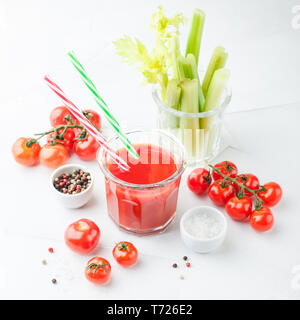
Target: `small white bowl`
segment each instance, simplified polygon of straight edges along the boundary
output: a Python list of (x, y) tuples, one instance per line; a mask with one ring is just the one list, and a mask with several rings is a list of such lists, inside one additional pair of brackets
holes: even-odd
[[(87, 203), (91, 199), (93, 187), (94, 180), (92, 174), (91, 176), (90, 170), (83, 166), (78, 164), (68, 164), (60, 167), (53, 171), (50, 178), (50, 187), (53, 191), (54, 194), (61, 203), (64, 206), (68, 208), (77, 208), (81, 207)], [(59, 177), (62, 173), (72, 173), (73, 171), (79, 169), (85, 172), (89, 172), (91, 177), (91, 182), (87, 189), (77, 194), (65, 194), (60, 192), (54, 187), (53, 183), (55, 178)]]
[[(224, 240), (227, 232), (227, 221), (223, 214), (220, 211), (213, 207), (207, 206), (198, 206), (200, 207), (195, 207), (188, 210), (182, 217), (180, 223), (180, 227), (181, 237), (186, 246), (196, 252), (202, 253), (206, 253), (214, 250), (220, 246)], [(186, 221), (194, 215), (202, 214), (205, 213), (209, 215), (213, 215), (215, 218), (219, 220), (221, 225), (221, 229), (219, 233), (215, 237), (209, 238), (199, 238), (187, 231), (185, 225)]]

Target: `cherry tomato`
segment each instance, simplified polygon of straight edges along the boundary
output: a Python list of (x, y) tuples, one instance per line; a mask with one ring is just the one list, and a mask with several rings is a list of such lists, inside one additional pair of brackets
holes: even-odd
[(251, 214), (252, 210), (252, 202), (251, 198), (245, 195), (240, 199), (236, 196), (233, 197), (228, 200), (225, 207), (226, 211), (231, 218), (235, 220), (240, 221), (244, 220)]
[(97, 129), (100, 130), (101, 126), (101, 118), (99, 114), (93, 110), (89, 109), (85, 110), (83, 112), (86, 118), (88, 118)]
[[(238, 172), (237, 168), (235, 164), (229, 161), (224, 161), (217, 164), (213, 166), (221, 171), (220, 172), (232, 178), (234, 178), (236, 177)], [(214, 170), (212, 174), (215, 181), (223, 178), (220, 174), (215, 171)]]
[(220, 179), (216, 181), (210, 186), (208, 191), (208, 195), (212, 201), (214, 203), (219, 206), (224, 206), (229, 199), (234, 196), (234, 189), (233, 185), (229, 182), (227, 181), (225, 182)]
[[(254, 175), (250, 173), (246, 173), (248, 174), (242, 174), (238, 175), (236, 179), (237, 179), (238, 182), (244, 185), (250, 189), (254, 191), (258, 190), (260, 184), (258, 178)], [(234, 187), (236, 191), (237, 195), (240, 191), (240, 187), (236, 184), (234, 182)], [(253, 196), (252, 195), (249, 191), (248, 192), (245, 188), (245, 195)]]
[(250, 218), (250, 225), (256, 230), (260, 232), (264, 232), (272, 228), (272, 227), (274, 223), (274, 218), (272, 213), (270, 209), (266, 207), (262, 207), (258, 210), (254, 210), (251, 215)]
[(99, 241), (100, 237), (100, 230), (98, 226), (92, 221), (88, 219), (81, 219), (69, 225), (65, 232), (64, 238), (66, 243), (71, 250), (75, 252), (83, 254), (87, 253), (91, 251), (95, 248)]
[(88, 280), (95, 284), (103, 284), (107, 282), (109, 280), (111, 272), (111, 266), (109, 262), (105, 259), (101, 257), (94, 257), (88, 261), (87, 265), (85, 269), (85, 275)]
[(211, 177), (209, 171), (203, 168), (199, 168), (195, 169), (190, 173), (188, 177), (187, 184), (190, 190), (196, 194), (200, 195), (204, 193), (209, 187), (211, 183)]
[(120, 242), (114, 247), (113, 251), (113, 255), (116, 261), (121, 265), (125, 267), (127, 267), (133, 265), (136, 261), (138, 257), (138, 253), (137, 250), (133, 244), (129, 242), (123, 241), (121, 242)]
[(50, 168), (56, 168), (66, 163), (69, 157), (69, 154), (67, 150), (63, 145), (59, 144), (53, 145), (47, 144), (42, 147), (42, 148), (40, 152), (39, 157), (41, 164), (42, 164)]
[[(65, 146), (69, 153), (70, 153), (74, 150), (73, 149), (75, 134), (74, 130), (72, 128), (68, 128), (64, 134), (63, 139), (59, 139), (59, 136), (54, 132), (48, 134), (47, 139), (47, 143), (51, 144), (55, 143), (56, 144), (61, 144)], [(64, 129), (61, 129), (57, 131), (59, 132), (57, 133), (62, 134), (64, 130)], [(54, 143), (54, 139), (55, 137), (55, 141)]]
[(54, 127), (58, 127), (58, 126), (67, 124), (67, 119), (64, 117), (68, 116), (71, 116), (73, 120), (71, 123), (72, 124), (76, 123), (79, 124), (79, 121), (75, 119), (75, 121), (73, 116), (65, 106), (58, 106), (51, 111), (50, 116), (50, 122), (53, 128)]
[(87, 133), (85, 139), (83, 140), (75, 140), (74, 146), (74, 150), (77, 156), (83, 160), (90, 161), (90, 160), (94, 160), (96, 157), (97, 152), (100, 146), (98, 142), (96, 141), (94, 137)]
[(271, 182), (264, 184), (261, 191), (257, 194), (264, 202), (264, 205), (268, 207), (271, 207), (276, 205), (280, 200), (282, 196), (282, 190), (280, 186), (275, 182)]
[(39, 156), (40, 150), (41, 148), (39, 143), (34, 140), (36, 139), (30, 138), (25, 138), (21, 137), (15, 141), (12, 147), (12, 151), (15, 161), (22, 165), (27, 166), (34, 166), (38, 164), (39, 162)]

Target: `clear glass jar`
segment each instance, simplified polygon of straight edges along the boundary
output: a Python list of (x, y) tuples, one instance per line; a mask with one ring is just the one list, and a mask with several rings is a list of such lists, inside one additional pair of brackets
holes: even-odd
[[(211, 161), (217, 154), (219, 150), (221, 137), (223, 114), (231, 99), (231, 91), (227, 88), (223, 95), (219, 106), (210, 111), (197, 113), (188, 113), (179, 111), (164, 104), (161, 99), (160, 94), (160, 90), (156, 87), (154, 87), (152, 93), (153, 98), (157, 106), (157, 122), (158, 128), (162, 129), (176, 136), (183, 144), (186, 150), (186, 155), (188, 164), (191, 164)], [(191, 123), (194, 128), (190, 129)]]
[[(112, 161), (109, 156), (104, 150), (100, 151), (97, 158), (101, 169), (105, 176), (106, 195), (108, 214), (117, 225), (122, 229), (126, 231), (142, 235), (155, 233), (164, 231), (174, 218), (177, 206), (178, 191), (182, 174), (186, 166), (184, 146), (177, 139), (165, 132), (157, 130), (151, 131), (133, 131), (126, 133), (128, 137), (134, 146), (156, 146), (167, 152), (172, 158), (172, 164), (176, 171), (170, 176), (164, 180), (151, 184), (142, 184), (127, 182), (122, 180), (112, 173), (109, 168)], [(109, 145), (115, 150), (119, 150), (119, 153), (125, 161), (137, 161), (127, 156), (128, 160), (120, 150), (125, 150), (118, 137), (109, 140)], [(170, 159), (158, 157), (151, 153), (151, 163), (144, 163), (147, 165), (168, 165)], [(142, 152), (151, 152), (153, 148), (145, 147)]]

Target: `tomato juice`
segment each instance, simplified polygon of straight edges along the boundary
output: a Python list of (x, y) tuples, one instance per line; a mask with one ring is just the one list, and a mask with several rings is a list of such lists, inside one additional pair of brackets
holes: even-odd
[(127, 171), (122, 170), (112, 160), (108, 160), (105, 164), (106, 170), (105, 178), (107, 203), (108, 213), (114, 221), (120, 227), (125, 230), (137, 233), (145, 234), (163, 231), (173, 219), (176, 211), (178, 194), (181, 176), (184, 168), (182, 159), (177, 163), (172, 152), (156, 144), (134, 144), (134, 147), (140, 157), (136, 160), (130, 157), (125, 149), (119, 149), (117, 153), (122, 158), (128, 163), (130, 169)]

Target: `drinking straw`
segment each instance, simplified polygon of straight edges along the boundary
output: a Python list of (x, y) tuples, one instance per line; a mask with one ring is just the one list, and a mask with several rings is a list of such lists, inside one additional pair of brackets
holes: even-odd
[(102, 110), (106, 119), (116, 132), (120, 139), (120, 140), (124, 145), (127, 150), (133, 158), (138, 159), (139, 157), (136, 151), (127, 137), (123, 132), (118, 122), (115, 117), (111, 114), (105, 101), (101, 97), (96, 87), (87, 74), (85, 69), (75, 56), (73, 52), (68, 52), (69, 57), (71, 58), (71, 62), (75, 68), (80, 74), (83, 81), (90, 91), (94, 96), (95, 100), (98, 105)]
[(56, 84), (46, 75), (44, 78), (51, 90), (57, 94), (60, 97), (64, 104), (75, 118), (80, 121), (80, 122), (85, 128), (97, 141), (107, 152), (119, 167), (126, 171), (130, 168), (127, 163), (115, 153), (115, 151), (110, 148), (106, 140), (102, 135), (92, 124), (83, 114), (81, 110), (70, 101), (66, 96), (62, 89)]

